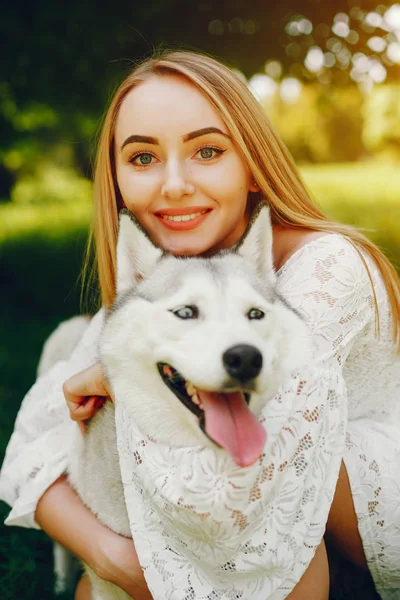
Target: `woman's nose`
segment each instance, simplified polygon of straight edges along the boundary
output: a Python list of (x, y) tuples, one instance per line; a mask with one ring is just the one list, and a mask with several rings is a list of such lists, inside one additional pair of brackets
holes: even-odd
[(161, 192), (163, 196), (173, 199), (178, 199), (185, 195), (194, 195), (195, 188), (188, 178), (188, 174), (184, 166), (175, 163), (166, 166), (165, 180), (162, 185)]

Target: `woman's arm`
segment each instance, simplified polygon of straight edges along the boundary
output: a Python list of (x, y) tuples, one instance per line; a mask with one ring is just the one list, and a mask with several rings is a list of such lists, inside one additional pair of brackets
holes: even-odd
[(105, 528), (84, 505), (67, 481), (65, 475), (61, 477), (49, 487), (38, 502), (35, 514), (35, 520), (50, 537), (61, 544), (85, 562), (97, 572), (101, 567), (100, 547)]
[(65, 476), (61, 476), (58, 480), (49, 487), (39, 500), (35, 514), (35, 520), (50, 537), (61, 544), (90, 566), (98, 576), (115, 584), (137, 600), (150, 600), (151, 596), (144, 578), (132, 540), (118, 535), (102, 525), (84, 504), (67, 481)]

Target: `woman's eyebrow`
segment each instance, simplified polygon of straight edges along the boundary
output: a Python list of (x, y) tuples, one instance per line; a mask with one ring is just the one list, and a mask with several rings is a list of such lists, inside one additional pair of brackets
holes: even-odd
[[(183, 136), (183, 141), (186, 142), (201, 136), (212, 133), (216, 133), (222, 135), (227, 138), (230, 139), (229, 135), (218, 128), (214, 127), (207, 127), (188, 133)], [(132, 143), (142, 143), (149, 144), (158, 145), (159, 143), (158, 139), (153, 137), (140, 135), (131, 135), (124, 141), (122, 145), (120, 150), (122, 151), (125, 146)]]
[(125, 146), (129, 144), (137, 142), (140, 143), (144, 143), (157, 145), (159, 143), (157, 139), (153, 137), (140, 135), (132, 135), (127, 138), (126, 139), (123, 143), (120, 150), (122, 151)]
[(207, 134), (214, 133), (220, 134), (229, 139), (231, 139), (229, 135), (218, 128), (216, 127), (207, 127), (189, 133), (183, 136), (183, 141), (185, 142), (193, 139)]

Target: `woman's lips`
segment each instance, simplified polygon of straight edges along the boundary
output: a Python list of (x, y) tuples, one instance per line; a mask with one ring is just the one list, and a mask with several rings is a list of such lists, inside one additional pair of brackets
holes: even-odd
[[(183, 208), (167, 209), (154, 213), (156, 218), (167, 228), (171, 230), (189, 230), (198, 227), (205, 219), (211, 213), (212, 209), (207, 209), (203, 207), (189, 207)], [(167, 217), (177, 217), (179, 216), (186, 217), (191, 214), (195, 214), (197, 213), (202, 213), (195, 217), (187, 220), (175, 221)]]

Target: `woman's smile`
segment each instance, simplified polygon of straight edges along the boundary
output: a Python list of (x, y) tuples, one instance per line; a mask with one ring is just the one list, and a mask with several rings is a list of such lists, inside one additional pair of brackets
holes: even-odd
[(166, 227), (169, 229), (178, 231), (194, 229), (203, 223), (212, 210), (207, 208), (198, 207), (194, 206), (195, 207), (186, 207), (162, 209), (154, 213), (156, 218)]

